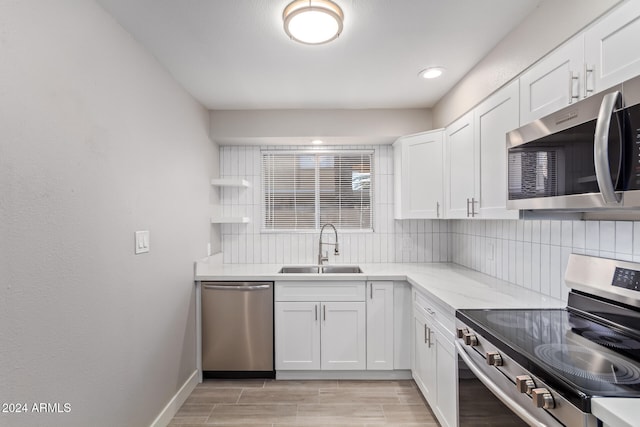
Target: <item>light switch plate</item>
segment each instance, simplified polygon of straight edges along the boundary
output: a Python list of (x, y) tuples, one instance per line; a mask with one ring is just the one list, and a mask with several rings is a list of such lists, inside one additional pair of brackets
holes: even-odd
[(149, 252), (149, 242), (150, 234), (148, 230), (144, 231), (135, 231), (135, 254), (145, 253)]

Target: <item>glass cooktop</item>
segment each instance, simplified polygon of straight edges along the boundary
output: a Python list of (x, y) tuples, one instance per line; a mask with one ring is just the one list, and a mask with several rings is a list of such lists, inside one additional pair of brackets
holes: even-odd
[(458, 317), (474, 330), (532, 373), (557, 388), (572, 393), (577, 393), (582, 399), (594, 396), (640, 397), (640, 340), (564, 309), (538, 310), (533, 309), (517, 310), (458, 310)]

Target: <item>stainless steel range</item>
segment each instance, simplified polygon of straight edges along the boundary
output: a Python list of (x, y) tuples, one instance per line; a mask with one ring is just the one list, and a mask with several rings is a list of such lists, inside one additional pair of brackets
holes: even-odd
[[(495, 418), (495, 409), (483, 416), (477, 407), (491, 407), (477, 403), (489, 388), (511, 412), (523, 420), (522, 425), (543, 426), (598, 426), (598, 421), (591, 413), (591, 397), (640, 397), (640, 264), (571, 254), (564, 280), (571, 289), (566, 309), (539, 309), (457, 310), (457, 346), (459, 356), (460, 425), (481, 425), (482, 417)], [(476, 389), (480, 381), (484, 386), (480, 393), (473, 391), (475, 404), (473, 421), (465, 422), (464, 394)], [(498, 421), (489, 425), (515, 426), (520, 420), (506, 419), (503, 424)]]

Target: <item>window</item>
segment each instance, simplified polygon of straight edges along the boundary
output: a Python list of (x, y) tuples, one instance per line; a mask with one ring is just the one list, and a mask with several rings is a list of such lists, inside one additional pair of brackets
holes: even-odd
[(372, 161), (373, 151), (346, 152), (266, 151), (262, 153), (262, 160), (264, 219), (263, 230), (316, 230), (326, 223), (333, 223), (338, 229), (372, 230), (373, 226), (372, 202), (373, 186)]

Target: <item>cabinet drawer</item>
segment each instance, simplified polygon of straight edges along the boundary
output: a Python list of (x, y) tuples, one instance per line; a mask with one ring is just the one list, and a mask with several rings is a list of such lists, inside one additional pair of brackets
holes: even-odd
[(324, 281), (304, 281), (302, 282), (276, 282), (275, 287), (275, 301), (365, 301), (365, 281), (342, 281), (338, 282)]
[(414, 309), (433, 322), (435, 326), (439, 327), (444, 335), (448, 337), (451, 341), (453, 338), (455, 327), (455, 316), (447, 311), (443, 306), (419, 292), (414, 290)]

